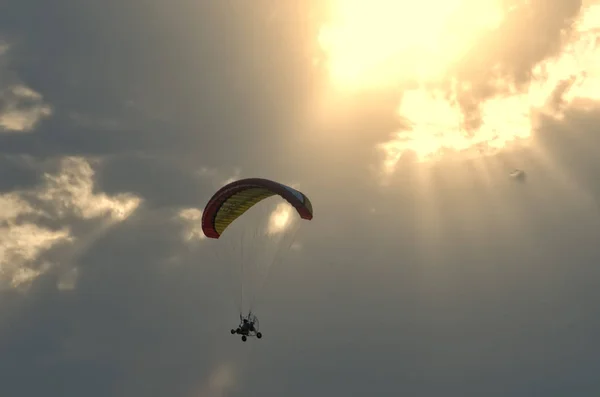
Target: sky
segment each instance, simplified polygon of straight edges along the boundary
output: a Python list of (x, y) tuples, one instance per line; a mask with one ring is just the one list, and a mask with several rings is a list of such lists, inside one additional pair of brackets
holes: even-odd
[[(235, 0), (207, 1), (109, 0), (90, 2), (71, 0), (4, 0), (0, 10), (0, 396), (82, 397), (387, 396), (600, 396), (600, 249), (599, 126), (600, 118), (600, 3), (580, 0), (370, 0)], [(202, 235), (200, 220), (205, 203), (224, 183), (246, 177), (266, 177), (295, 187), (312, 199), (314, 219), (303, 223), (265, 277), (256, 308), (264, 338), (243, 343), (228, 331), (237, 325), (238, 255), (246, 241), (232, 248)], [(279, 206), (274, 213), (286, 233), (285, 218), (294, 214)], [(514, 168), (526, 171), (523, 182), (509, 177)], [(250, 259), (249, 271), (263, 265)]]

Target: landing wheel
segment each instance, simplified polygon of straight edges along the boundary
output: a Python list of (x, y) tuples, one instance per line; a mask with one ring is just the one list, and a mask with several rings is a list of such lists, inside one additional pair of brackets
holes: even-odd
[(236, 333), (236, 330), (232, 329), (230, 330), (232, 331), (230, 331), (232, 335)]
[(258, 339), (262, 338), (262, 333), (261, 332), (257, 332), (256, 336)]
[(241, 339), (244, 343), (247, 339), (247, 338), (245, 335), (241, 337)]

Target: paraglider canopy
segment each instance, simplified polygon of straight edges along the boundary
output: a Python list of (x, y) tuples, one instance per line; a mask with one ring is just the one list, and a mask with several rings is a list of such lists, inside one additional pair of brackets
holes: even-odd
[(258, 178), (249, 178), (232, 182), (221, 188), (208, 202), (202, 217), (202, 229), (205, 235), (210, 238), (218, 238), (230, 224), (256, 204), (269, 197), (279, 195), (290, 203), (296, 210), (302, 219), (311, 220), (313, 216), (312, 204), (306, 195), (290, 187), (270, 180)]

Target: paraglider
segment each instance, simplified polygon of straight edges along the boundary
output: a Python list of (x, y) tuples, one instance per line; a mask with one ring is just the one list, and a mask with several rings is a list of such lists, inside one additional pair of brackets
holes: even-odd
[(525, 171), (524, 171), (520, 169), (515, 169), (508, 175), (513, 179), (521, 182), (525, 180), (526, 176)]
[[(252, 312), (252, 301), (247, 303), (245, 298), (248, 293), (254, 298), (259, 286), (252, 287), (251, 283), (262, 276), (264, 285), (267, 272), (286, 248), (291, 249), (295, 232), (286, 237), (286, 232), (295, 229), (289, 225), (296, 225), (296, 233), (301, 223), (299, 220), (311, 220), (313, 216), (312, 204), (305, 194), (291, 187), (271, 180), (259, 178), (249, 178), (232, 182), (219, 189), (210, 199), (206, 205), (202, 215), (202, 229), (205, 236), (218, 241), (230, 237), (231, 248), (227, 247), (227, 254), (240, 253), (242, 258), (227, 261), (227, 266), (239, 267), (241, 281), (238, 306), (240, 318), (240, 323), (236, 329), (231, 329), (231, 334), (242, 335), (242, 341), (246, 341), (248, 337), (255, 337), (259, 339), (263, 336), (258, 330), (258, 319)], [(272, 197), (277, 199), (277, 208), (267, 207), (269, 216), (263, 216), (253, 211), (267, 202)], [(268, 254), (266, 258), (258, 259), (255, 252), (259, 245), (274, 246), (263, 250)], [(234, 235), (234, 230), (240, 223), (245, 225), (240, 237)], [(243, 316), (245, 303), (250, 306), (247, 315)], [(268, 223), (263, 227), (259, 226), (261, 221)], [(298, 217), (293, 217), (295, 211)], [(258, 216), (253, 218), (251, 213)], [(219, 246), (225, 245), (214, 242)], [(255, 270), (247, 268), (252, 266)]]

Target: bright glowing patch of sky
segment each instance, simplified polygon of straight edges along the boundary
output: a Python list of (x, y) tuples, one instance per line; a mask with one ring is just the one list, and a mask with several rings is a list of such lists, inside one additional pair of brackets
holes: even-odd
[[(568, 43), (558, 57), (548, 59), (535, 66), (529, 86), (518, 90), (507, 81), (499, 80), (492, 82), (502, 93), (477, 102), (479, 120), (474, 125), (458, 102), (462, 91), (471, 89), (455, 79), (443, 90), (434, 88), (445, 71), (461, 58), (481, 32), (495, 29), (503, 19), (498, 3), (492, 1), (466, 2), (425, 2), (416, 6), (414, 2), (369, 2), (368, 6), (359, 2), (340, 0), (334, 3), (334, 22), (322, 29), (321, 43), (327, 55), (329, 71), (333, 82), (338, 86), (354, 88), (380, 86), (393, 86), (399, 81), (412, 81), (418, 84), (405, 91), (397, 109), (397, 116), (409, 126), (397, 131), (390, 140), (379, 145), (385, 154), (383, 169), (385, 173), (393, 172), (400, 157), (408, 151), (414, 152), (420, 161), (436, 159), (448, 152), (462, 152), (493, 153), (516, 141), (524, 142), (532, 135), (534, 114), (542, 111), (560, 117), (565, 107), (582, 99), (597, 100), (600, 94), (600, 80), (597, 72), (600, 55), (596, 44), (599, 38), (600, 10), (599, 6), (589, 6), (583, 9)], [(415, 59), (415, 68), (410, 70), (393, 63), (383, 67), (396, 55), (409, 55)], [(558, 86), (570, 81), (563, 95), (559, 109), (552, 101)], [(398, 15), (405, 19), (407, 23), (398, 23)], [(394, 27), (393, 20), (403, 28)], [(377, 28), (369, 29), (375, 22)], [(459, 10), (470, 12), (460, 14)]]
[(288, 203), (284, 202), (278, 204), (274, 211), (270, 214), (267, 234), (273, 234), (280, 233), (288, 227), (292, 220), (291, 216), (294, 209)]
[(334, 0), (332, 4), (333, 21), (320, 30), (319, 42), (327, 54), (329, 71), (335, 84), (346, 87), (387, 86), (398, 81), (414, 79), (425, 81), (440, 77), (446, 67), (464, 55), (480, 31), (493, 28), (501, 22), (502, 16), (498, 0), (443, 0), (426, 0), (417, 2), (405, 0), (376, 0), (367, 2), (360, 0)]

